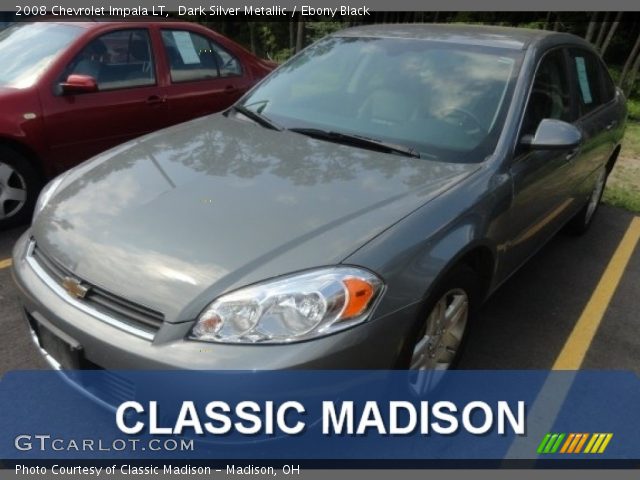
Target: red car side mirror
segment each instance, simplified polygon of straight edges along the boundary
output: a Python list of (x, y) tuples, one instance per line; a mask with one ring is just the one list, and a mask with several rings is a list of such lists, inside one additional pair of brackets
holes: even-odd
[(99, 91), (96, 79), (90, 75), (71, 74), (65, 82), (61, 83), (61, 86), (63, 93), (67, 94), (90, 93)]

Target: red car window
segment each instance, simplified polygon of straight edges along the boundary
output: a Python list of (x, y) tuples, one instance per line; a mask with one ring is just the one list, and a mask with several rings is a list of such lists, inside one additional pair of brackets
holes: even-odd
[(169, 62), (172, 82), (176, 83), (183, 82), (241, 75), (242, 69), (239, 60), (214, 42), (203, 36), (195, 33), (182, 30), (162, 30), (162, 37), (163, 43)]
[(66, 75), (75, 74), (88, 75), (95, 78), (101, 91), (150, 85), (156, 84), (154, 61), (148, 31), (144, 29), (129, 29), (111, 32), (103, 35), (91, 41), (74, 59), (67, 68)]

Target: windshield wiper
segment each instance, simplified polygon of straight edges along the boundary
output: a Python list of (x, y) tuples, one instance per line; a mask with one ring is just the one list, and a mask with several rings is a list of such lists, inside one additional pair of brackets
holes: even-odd
[(230, 108), (236, 111), (249, 118), (264, 127), (267, 128), (278, 131), (282, 131), (284, 129), (262, 114), (252, 110), (244, 106), (240, 105), (234, 105)]
[(389, 153), (394, 153), (416, 158), (420, 158), (420, 153), (412, 148), (405, 146), (387, 142), (363, 136), (313, 128), (290, 128), (288, 130), (315, 138), (369, 149)]

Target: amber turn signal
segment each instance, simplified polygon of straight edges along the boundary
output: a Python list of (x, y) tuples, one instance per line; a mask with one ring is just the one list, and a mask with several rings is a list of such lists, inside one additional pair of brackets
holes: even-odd
[(341, 320), (356, 317), (364, 312), (367, 308), (374, 295), (375, 291), (374, 286), (364, 280), (357, 278), (348, 278), (343, 281), (348, 293), (347, 303), (341, 315)]

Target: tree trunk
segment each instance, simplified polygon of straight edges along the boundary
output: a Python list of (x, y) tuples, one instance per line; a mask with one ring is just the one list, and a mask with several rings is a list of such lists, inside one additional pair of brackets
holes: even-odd
[(640, 34), (639, 34), (633, 47), (632, 50), (626, 60), (621, 74), (618, 81), (618, 86), (624, 89), (624, 82), (625, 78), (629, 72), (634, 61), (638, 55), (638, 53), (640, 50)]
[(560, 30), (561, 23), (560, 20), (560, 13), (559, 11), (556, 15), (556, 19), (554, 23), (553, 30), (553, 31), (557, 31), (556, 32)]
[(297, 53), (303, 49), (304, 45), (305, 22), (303, 20), (299, 19), (298, 20), (297, 28), (296, 45), (296, 53)]
[(547, 14), (545, 22), (543, 29), (546, 30), (547, 30), (550, 28), (550, 24), (552, 12), (550, 10)]
[(295, 44), (295, 22), (292, 18), (289, 22), (289, 48), (290, 52), (292, 52), (294, 48)]
[(255, 24), (250, 19), (248, 23), (248, 24), (250, 40), (250, 48), (252, 53), (256, 55), (256, 49), (255, 28)]
[(585, 37), (586, 42), (592, 42), (593, 34), (594, 34), (597, 22), (596, 22), (598, 14), (598, 12), (593, 12), (590, 18), (590, 19)]
[(616, 30), (617, 30), (623, 12), (618, 12), (604, 40), (600, 49), (600, 53), (603, 58), (606, 51)]
[(610, 14), (609, 12), (606, 12), (603, 20), (601, 23), (598, 35), (594, 45), (596, 49), (599, 49), (604, 39), (605, 33), (608, 27)]
[(631, 69), (628, 74), (628, 79), (623, 87), (622, 87), (628, 99), (630, 94), (633, 89), (638, 72), (640, 68), (640, 55), (638, 55), (635, 60)]

